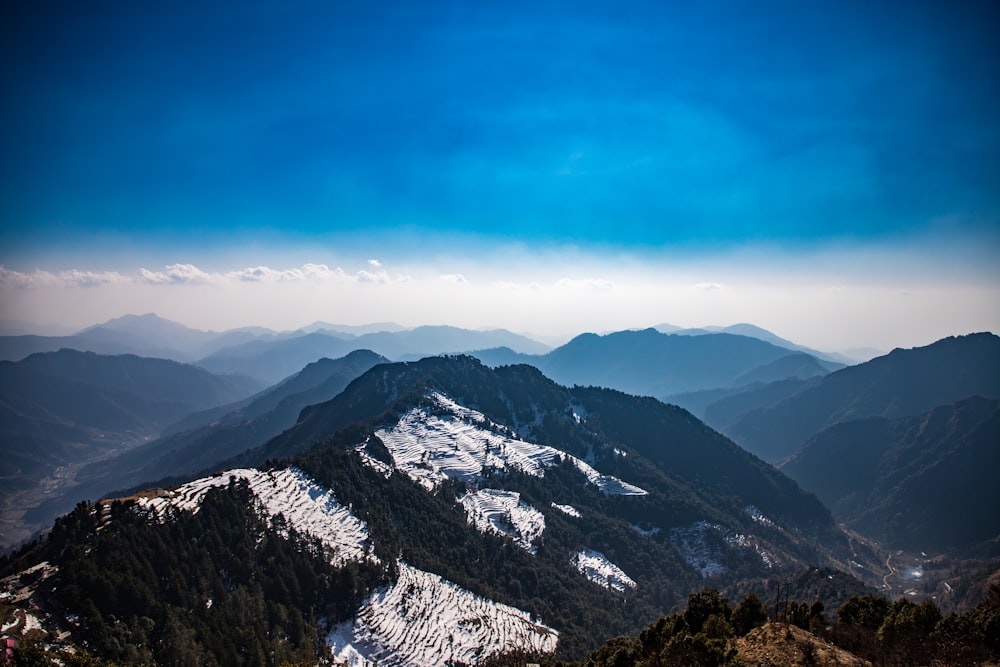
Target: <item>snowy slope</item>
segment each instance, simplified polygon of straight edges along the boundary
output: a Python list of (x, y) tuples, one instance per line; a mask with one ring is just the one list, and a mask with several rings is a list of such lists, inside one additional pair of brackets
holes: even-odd
[(552, 507), (569, 516), (577, 518), (583, 517), (579, 510), (570, 505), (560, 504), (553, 502), (551, 504)]
[(589, 482), (610, 495), (647, 495), (645, 490), (611, 476), (604, 476), (585, 462), (567, 453), (549, 446), (528, 442), (505, 435), (505, 428), (492, 423), (483, 414), (460, 405), (440, 393), (433, 393), (428, 397), (436, 403), (434, 411), (417, 406), (404, 414), (392, 428), (377, 431), (376, 435), (390, 451), (396, 467), (430, 492), (448, 478), (477, 482), (488, 469), (506, 470), (512, 469), (537, 477), (544, 477), (544, 469), (565, 460), (572, 462), (587, 478)]
[(434, 667), (457, 663), (473, 664), (500, 653), (515, 650), (550, 653), (556, 649), (558, 634), (552, 629), (532, 620), (526, 612), (481, 598), (439, 577), (399, 563), (399, 577), (396, 583), (369, 596), (355, 620), (335, 627), (327, 637), (327, 643), (335, 660), (353, 667), (366, 667), (370, 665), (393, 666)]
[(272, 516), (282, 514), (293, 529), (319, 539), (336, 553), (333, 563), (337, 565), (370, 557), (367, 527), (346, 508), (339, 504), (332, 492), (316, 483), (297, 468), (266, 472), (250, 469), (234, 469), (215, 476), (196, 480), (158, 497), (140, 498), (138, 504), (164, 516), (167, 508), (172, 507), (195, 512), (206, 492), (212, 487), (225, 486), (234, 478), (246, 480), (268, 514)]
[(467, 493), (458, 500), (466, 512), (469, 522), (479, 530), (511, 538), (519, 546), (534, 554), (536, 549), (532, 543), (543, 533), (545, 526), (545, 519), (543, 514), (520, 500), (519, 492), (488, 489), (482, 489), (477, 491)]
[[(327, 638), (334, 658), (352, 665), (441, 665), (457, 661), (472, 663), (501, 652), (515, 650), (548, 653), (555, 650), (559, 633), (530, 619), (529, 613), (481, 598), (437, 576), (400, 563), (397, 582), (370, 595), (353, 620), (334, 629)], [(250, 469), (237, 469), (194, 481), (155, 496), (137, 498), (137, 505), (168, 521), (171, 509), (195, 512), (210, 488), (228, 485), (231, 479), (245, 479), (266, 513), (272, 516), (282, 514), (292, 528), (320, 539), (335, 552), (334, 565), (375, 558), (371, 553), (367, 526), (337, 501), (332, 491), (316, 483), (296, 468), (266, 472)], [(484, 490), (472, 495), (485, 521), (496, 519), (506, 511), (516, 535), (529, 544), (544, 528), (544, 517), (506, 492)]]
[(637, 584), (616, 565), (599, 552), (591, 550), (584, 550), (576, 554), (572, 560), (574, 566), (591, 581), (607, 588), (623, 592), (628, 588), (635, 588)]

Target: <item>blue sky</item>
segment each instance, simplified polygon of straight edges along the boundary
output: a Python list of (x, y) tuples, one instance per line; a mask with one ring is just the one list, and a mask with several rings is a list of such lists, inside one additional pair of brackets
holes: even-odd
[[(900, 292), (923, 286), (962, 292), (971, 313), (952, 327), (1000, 327), (995, 297), (1000, 271), (1000, 12), (994, 3), (729, 2), (663, 3), (302, 2), (272, 3), (7, 3), (0, 21), (0, 64), (3, 74), (0, 240), (4, 314), (48, 322), (81, 320), (86, 312), (65, 313), (66, 304), (86, 302), (93, 317), (134, 306), (99, 277), (114, 274), (140, 284), (144, 275), (190, 265), (206, 275), (225, 276), (258, 266), (282, 272), (320, 264), (357, 278), (372, 269), (422, 284), (427, 302), (437, 301), (440, 276), (461, 276), (466, 284), (554, 285), (563, 279), (635, 287), (645, 275), (654, 301), (656, 284), (678, 289), (695, 284), (857, 286)], [(631, 326), (704, 317), (724, 325), (743, 312), (670, 310), (668, 304), (653, 312), (634, 311)], [(376, 314), (345, 301), (320, 320), (394, 319), (392, 298)], [(90, 275), (85, 296), (55, 298), (63, 276)], [(174, 316), (193, 325), (223, 327), (224, 323), (174, 309)], [(583, 325), (594, 330), (625, 325), (625, 313)], [(144, 298), (167, 308), (177, 297), (162, 290)], [(429, 320), (448, 319), (447, 311), (427, 312)], [(840, 321), (863, 317), (845, 310)]]

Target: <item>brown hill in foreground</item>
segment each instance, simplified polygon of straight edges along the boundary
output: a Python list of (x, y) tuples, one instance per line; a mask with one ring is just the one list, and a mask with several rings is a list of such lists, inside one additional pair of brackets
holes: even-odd
[(870, 667), (871, 663), (829, 643), (809, 632), (793, 625), (772, 622), (754, 629), (745, 636), (735, 640), (739, 658), (749, 667), (788, 667), (810, 665), (821, 667)]

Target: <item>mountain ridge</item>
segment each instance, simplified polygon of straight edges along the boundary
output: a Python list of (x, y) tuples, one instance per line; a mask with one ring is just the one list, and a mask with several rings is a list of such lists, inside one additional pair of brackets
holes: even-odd
[[(992, 509), (1000, 505), (1000, 497), (991, 472), (1000, 468), (1000, 453), (995, 446), (1000, 440), (1000, 400), (975, 396), (916, 415), (891, 419), (878, 416), (836, 424), (814, 435), (796, 454), (779, 468), (805, 488), (815, 493), (840, 519), (855, 529), (899, 548), (930, 551), (966, 551), (1000, 534), (1000, 522), (996, 521)], [(941, 490), (941, 495), (927, 493), (929, 488)]]
[(726, 428), (725, 433), (746, 448), (769, 461), (778, 462), (791, 455), (813, 434), (840, 421), (871, 416), (897, 417), (915, 414), (976, 394), (991, 398), (1000, 397), (1000, 337), (985, 332), (945, 338), (924, 347), (894, 350), (885, 356), (831, 373), (775, 405), (755, 409), (738, 418)]

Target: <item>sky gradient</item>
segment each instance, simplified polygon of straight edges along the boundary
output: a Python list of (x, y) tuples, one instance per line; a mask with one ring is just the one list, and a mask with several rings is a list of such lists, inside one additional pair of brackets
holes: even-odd
[(315, 320), (501, 327), (552, 334), (671, 323), (692, 326), (750, 321), (817, 348), (916, 346), (946, 335), (1000, 327), (1000, 13), (995, 3), (708, 2), (678, 7), (670, 3), (302, 2), (272, 3), (7, 3), (0, 20), (0, 61), (6, 102), (0, 108), (0, 293), (1, 318), (83, 326), (129, 312), (155, 312), (195, 327), (219, 329), (250, 324), (292, 329)]

